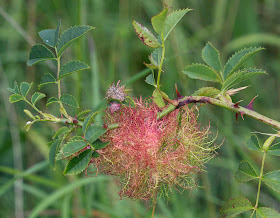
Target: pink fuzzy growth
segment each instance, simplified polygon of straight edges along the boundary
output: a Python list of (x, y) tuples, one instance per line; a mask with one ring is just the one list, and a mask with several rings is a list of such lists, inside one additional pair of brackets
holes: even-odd
[[(141, 100), (136, 100), (136, 108), (127, 107), (121, 108), (119, 113), (107, 113), (105, 124), (118, 123), (120, 127), (109, 131), (101, 140), (111, 142), (105, 149), (98, 150), (100, 157), (92, 160), (96, 167), (97, 171), (116, 176), (121, 185), (120, 197), (126, 196), (135, 199), (142, 199), (147, 200), (155, 197), (159, 190), (169, 190), (172, 185), (180, 186), (188, 189), (194, 187), (192, 175), (198, 172), (203, 164), (202, 159), (211, 152), (204, 153), (200, 152), (193, 157), (191, 153), (199, 151), (194, 144), (202, 145), (207, 135), (207, 131), (200, 131), (196, 121), (196, 115), (186, 107), (181, 110), (177, 109), (160, 120), (157, 120), (157, 113), (160, 109), (154, 104), (149, 104)], [(179, 111), (182, 120), (178, 123)], [(200, 158), (198, 161), (196, 157)]]

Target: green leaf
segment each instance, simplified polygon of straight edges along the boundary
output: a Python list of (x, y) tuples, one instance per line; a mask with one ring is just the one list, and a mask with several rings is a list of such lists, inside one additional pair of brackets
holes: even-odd
[(26, 82), (22, 82), (20, 88), (21, 93), (25, 98), (28, 93), (33, 83), (30, 84)]
[(88, 26), (75, 26), (68, 29), (62, 33), (58, 41), (57, 46), (58, 57), (60, 57), (65, 50), (67, 48), (76, 40), (82, 36), (87, 32), (90, 30), (94, 29), (94, 27)]
[(224, 68), (224, 77), (226, 78), (232, 74), (234, 72), (240, 67), (242, 66), (242, 64), (256, 53), (264, 49), (265, 48), (246, 48), (242, 50), (237, 52), (230, 58), (229, 59), (226, 64)]
[(240, 70), (231, 74), (232, 75), (228, 76), (224, 82), (222, 89), (225, 90), (227, 90), (238, 84), (251, 78), (259, 74), (265, 74), (266, 72), (260, 69), (243, 69), (241, 70)]
[(64, 94), (60, 97), (60, 101), (63, 103), (76, 108), (79, 108), (79, 106), (76, 100), (72, 95), (68, 94)]
[(217, 50), (209, 41), (203, 49), (202, 52), (202, 57), (205, 62), (206, 63), (216, 71), (219, 72), (221, 71), (221, 67), (220, 54), (218, 50)]
[(34, 106), (36, 103), (37, 102), (43, 98), (47, 96), (46, 95), (42, 93), (38, 92), (36, 92), (32, 95), (31, 100), (31, 102)]
[(68, 140), (70, 141), (68, 142), (77, 140), (81, 141), (85, 141), (85, 139), (83, 137), (79, 136), (75, 136), (73, 137), (70, 139)]
[(268, 151), (267, 149), (267, 154), (275, 156), (280, 156), (280, 144), (278, 143), (275, 144), (269, 147)]
[(58, 99), (54, 97), (50, 97), (52, 98), (49, 98), (46, 104), (46, 106), (48, 106), (53, 103), (59, 103)]
[(86, 117), (84, 117), (84, 116), (92, 111), (88, 109), (89, 110), (86, 110), (82, 111), (77, 114), (77, 119), (80, 120)]
[(56, 159), (56, 160), (60, 160), (61, 159), (66, 158), (78, 152), (87, 146), (87, 142), (86, 142), (83, 140), (72, 140), (70, 141), (62, 147), (61, 151), (57, 154)]
[(64, 126), (65, 127), (62, 127), (56, 131), (52, 138), (53, 139), (54, 139), (62, 135), (64, 136), (65, 134), (70, 132), (70, 129)]
[(92, 156), (93, 158), (97, 158), (101, 155), (96, 151), (93, 151)]
[(152, 73), (150, 74), (146, 77), (145, 82), (149, 84), (149, 85), (156, 86), (156, 83), (154, 78), (154, 74)]
[(96, 139), (95, 143), (94, 141), (92, 145), (96, 151), (97, 150), (107, 147), (106, 146), (111, 142), (105, 142), (105, 143), (98, 139), (97, 141)]
[(243, 197), (240, 197), (233, 199), (225, 203), (225, 204), (221, 209), (221, 217), (233, 217), (250, 210), (254, 208), (253, 207), (249, 200)]
[(39, 34), (43, 41), (48, 45), (52, 47), (55, 47), (57, 43), (58, 39), (59, 30), (60, 24), (61, 22), (59, 21), (57, 28), (58, 29), (48, 29), (40, 31)]
[(273, 171), (268, 173), (263, 176), (262, 181), (271, 188), (275, 191), (280, 193), (280, 170), (276, 171)]
[(145, 27), (141, 24), (133, 20), (133, 26), (135, 30), (135, 31), (139, 38), (143, 43), (144, 44), (149, 47), (156, 48), (161, 47), (161, 44), (157, 41), (156, 37), (152, 34), (150, 30)]
[(85, 133), (88, 128), (95, 120), (95, 116), (101, 112), (97, 111), (95, 112), (90, 114), (85, 118), (82, 128), (83, 132)]
[(238, 182), (242, 183), (245, 182), (258, 178), (258, 176), (255, 171), (254, 169), (249, 162), (245, 161), (241, 161), (239, 165), (239, 168), (236, 174), (235, 173), (235, 178)]
[(193, 93), (192, 95), (195, 96), (205, 96), (207, 97), (214, 96), (220, 93), (221, 91), (219, 89), (212, 87), (203, 87)]
[(280, 213), (277, 211), (271, 208), (265, 207), (259, 207), (258, 209), (257, 207), (256, 213), (256, 217), (259, 218), (280, 218)]
[(63, 173), (65, 175), (75, 175), (80, 173), (84, 171), (87, 167), (90, 161), (92, 154), (92, 153), (91, 149), (90, 149), (83, 151), (83, 152), (69, 161)]
[(164, 31), (163, 33), (164, 37), (164, 41), (165, 41), (172, 30), (176, 25), (182, 18), (186, 13), (192, 10), (187, 8), (185, 9), (174, 11), (168, 15), (165, 21)]
[(31, 51), (29, 55), (29, 60), (27, 61), (27, 65), (30, 66), (39, 62), (47, 60), (56, 59), (56, 57), (54, 55), (46, 46), (38, 44), (39, 45), (34, 45), (31, 49)]
[(256, 135), (252, 135), (250, 138), (250, 140), (249, 138), (246, 144), (245, 144), (248, 149), (254, 151), (260, 151), (262, 150), (257, 136)]
[(150, 64), (143, 63), (147, 66), (147, 67), (153, 69), (157, 69), (159, 68), (162, 56), (162, 47), (158, 47), (160, 48), (155, 49), (148, 57), (150, 61)]
[(41, 79), (40, 83), (38, 87), (40, 89), (45, 85), (53, 83), (56, 83), (56, 79), (55, 78), (52, 74), (48, 73), (46, 73), (46, 75), (45, 73)]
[(105, 129), (101, 126), (95, 125), (91, 125), (85, 132), (85, 138), (88, 142), (93, 143), (95, 141), (101, 136), (107, 132), (107, 129)]
[(158, 89), (155, 89), (152, 96), (153, 96), (153, 99), (155, 103), (156, 103), (158, 107), (162, 108), (166, 105), (165, 104), (164, 100)]
[(11, 88), (7, 88), (9, 91), (15, 94), (20, 94), (19, 88), (17, 83), (18, 82), (14, 81), (14, 88), (13, 89)]
[(193, 65), (186, 66), (183, 71), (183, 73), (184, 73), (190, 77), (190, 78), (203, 80), (208, 81), (217, 82), (221, 83), (222, 81), (219, 75), (219, 74), (209, 67), (205, 65), (201, 64), (191, 64)]
[(55, 166), (55, 157), (58, 151), (60, 145), (62, 141), (62, 139), (58, 139), (54, 140), (54, 141), (50, 147), (49, 152), (49, 161), (52, 168), (56, 167)]
[(25, 99), (19, 94), (12, 94), (9, 98), (10, 103), (14, 103), (20, 101)]
[(82, 62), (78, 61), (71, 61), (67, 63), (61, 67), (59, 75), (59, 80), (64, 77), (78, 71), (86, 69), (89, 69), (89, 66), (86, 64)]
[(162, 11), (162, 12), (157, 15), (153, 17), (152, 17), (151, 21), (154, 29), (158, 34), (161, 34), (163, 32), (165, 23), (165, 20), (167, 16), (168, 9), (167, 8)]

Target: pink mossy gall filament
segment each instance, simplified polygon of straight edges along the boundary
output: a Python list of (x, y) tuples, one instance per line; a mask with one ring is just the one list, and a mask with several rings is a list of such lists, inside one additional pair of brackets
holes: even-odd
[(121, 185), (121, 189), (119, 193), (120, 197), (128, 197), (134, 199), (139, 199), (148, 200), (156, 197), (157, 193), (169, 194), (171, 187), (182, 187), (185, 189), (190, 189), (196, 187), (195, 180), (195, 174), (201, 172), (205, 163), (213, 157), (216, 148), (208, 138), (209, 132), (209, 127), (202, 129), (197, 122), (197, 114), (194, 107), (190, 109), (186, 106), (180, 108), (175, 110), (160, 120), (157, 120), (157, 114), (160, 110), (155, 103), (147, 103), (146, 101), (134, 99), (136, 107), (122, 107), (119, 111), (112, 113), (108, 109), (104, 119), (107, 125), (115, 123), (119, 123), (119, 128), (110, 130), (100, 139), (104, 142), (111, 142), (105, 149), (98, 150), (100, 156), (91, 160), (98, 172), (102, 172), (106, 174), (113, 175)]

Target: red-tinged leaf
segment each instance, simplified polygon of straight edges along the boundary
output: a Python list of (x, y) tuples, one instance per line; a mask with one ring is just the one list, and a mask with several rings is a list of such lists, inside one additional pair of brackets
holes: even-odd
[(141, 24), (133, 20), (133, 25), (137, 35), (142, 42), (149, 47), (156, 48), (161, 47), (161, 44), (157, 41), (156, 37), (152, 34), (150, 30)]

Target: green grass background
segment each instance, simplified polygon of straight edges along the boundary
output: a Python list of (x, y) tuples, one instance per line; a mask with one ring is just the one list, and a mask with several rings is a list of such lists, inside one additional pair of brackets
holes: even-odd
[[(141, 43), (134, 31), (132, 25), (133, 18), (151, 29), (150, 18), (160, 12), (165, 4), (170, 7), (170, 11), (187, 7), (195, 9), (188, 13), (174, 29), (167, 42), (166, 60), (162, 77), (163, 89), (170, 96), (174, 96), (176, 82), (182, 95), (189, 95), (197, 89), (206, 85), (211, 86), (215, 84), (192, 80), (181, 73), (184, 66), (196, 62), (202, 62), (201, 51), (208, 40), (220, 50), (223, 63), (236, 51), (249, 46), (262, 46), (266, 48), (247, 62), (245, 66), (261, 68), (267, 71), (269, 75), (261, 76), (250, 81), (250, 87), (234, 96), (234, 101), (245, 100), (240, 104), (244, 106), (255, 96), (259, 95), (254, 104), (255, 110), (269, 117), (279, 120), (280, 90), (278, 83), (280, 76), (280, 0), (173, 0), (168, 1), (152, 0), (71, 0), (47, 0), (1, 0), (0, 5), (0, 141), (0, 217), (24, 217), (40, 213), (40, 217), (151, 217), (151, 211), (145, 202), (118, 199), (118, 188), (112, 178), (104, 175), (91, 178), (83, 175), (75, 177), (62, 177), (62, 167), (53, 172), (48, 163), (48, 148), (47, 143), (58, 126), (44, 123), (36, 124), (27, 134), (23, 128), (28, 119), (22, 110), (28, 106), (23, 103), (9, 104), (9, 94), (6, 88), (12, 86), (15, 79), (19, 83), (23, 81), (34, 82), (33, 93), (44, 73), (50, 73), (55, 70), (44, 62), (30, 68), (25, 65), (31, 46), (35, 43), (43, 43), (37, 33), (43, 29), (56, 28), (58, 20), (62, 21), (61, 29), (65, 30), (71, 26), (84, 24), (96, 27), (69, 48), (62, 59), (64, 63), (71, 59), (78, 59), (89, 64), (91, 69), (69, 77), (64, 80), (62, 88), (64, 93), (70, 93), (76, 96), (82, 108), (95, 109), (102, 102), (107, 88), (111, 83), (120, 80), (133, 90), (131, 96), (149, 98), (154, 90), (143, 81), (149, 72), (142, 63), (148, 61), (147, 56), (152, 50)], [(217, 144), (223, 142), (218, 155), (207, 164), (207, 172), (198, 176), (198, 185), (205, 187), (190, 191), (174, 190), (169, 199), (160, 199), (154, 217), (218, 217), (221, 206), (229, 199), (239, 196), (246, 196), (254, 205), (257, 191), (257, 181), (241, 184), (235, 182), (234, 175), (241, 160), (247, 160), (259, 170), (261, 162), (261, 154), (247, 150), (244, 145), (253, 131), (274, 133), (272, 128), (246, 117), (237, 123), (233, 112), (208, 105), (201, 108), (199, 120), (206, 126), (210, 121), (214, 135), (218, 132)], [(263, 185), (260, 200), (260, 206), (269, 206), (280, 211), (280, 195)], [(265, 172), (280, 169), (279, 157), (268, 157), (265, 166)], [(56, 85), (40, 90), (50, 96), (56, 95)], [(56, 113), (57, 108), (51, 107), (46, 110)], [(45, 109), (43, 99), (40, 108)], [(267, 138), (260, 135), (263, 142)]]

